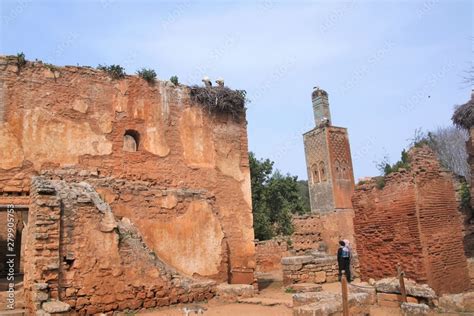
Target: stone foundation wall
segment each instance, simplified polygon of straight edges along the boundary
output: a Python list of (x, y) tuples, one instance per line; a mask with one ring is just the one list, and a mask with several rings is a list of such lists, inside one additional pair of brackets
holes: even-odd
[(376, 180), (372, 180), (358, 186), (353, 198), (355, 213), (354, 221), (357, 250), (360, 260), (362, 280), (377, 279), (396, 275), (396, 265), (400, 262), (408, 278), (427, 283), (439, 293), (462, 292), (470, 287), (466, 260), (463, 247), (462, 222), (456, 199), (452, 175), (441, 168), (433, 152), (427, 147), (412, 149), (409, 153), (412, 169), (393, 173), (385, 177), (385, 186), (381, 189), (376, 187)]
[[(282, 259), (283, 273), (283, 279), (284, 285), (289, 285), (299, 283), (328, 283), (338, 281), (338, 270), (337, 257), (318, 252), (313, 252), (313, 254), (301, 256), (286, 257)], [(353, 257), (351, 264), (351, 268), (352, 278), (353, 278), (359, 275), (358, 271), (359, 271), (358, 261), (357, 257)]]

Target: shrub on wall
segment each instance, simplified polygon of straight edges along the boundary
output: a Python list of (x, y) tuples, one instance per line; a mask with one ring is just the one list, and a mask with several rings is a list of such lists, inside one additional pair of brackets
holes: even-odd
[(25, 54), (23, 52), (16, 54), (17, 61), (17, 65), (19, 70), (25, 66), (26, 65), (26, 61)]
[(153, 69), (149, 69), (143, 68), (142, 69), (137, 71), (138, 76), (146, 81), (151, 84), (155, 83), (157, 75), (155, 71)]
[(170, 76), (170, 80), (174, 85), (178, 85), (179, 83), (178, 77), (176, 76), (172, 76), (171, 78)]
[(125, 72), (124, 68), (119, 65), (111, 65), (109, 66), (105, 65), (101, 65), (99, 64), (97, 68), (97, 69), (101, 70), (105, 72), (113, 79), (120, 79), (124, 78), (126, 73)]

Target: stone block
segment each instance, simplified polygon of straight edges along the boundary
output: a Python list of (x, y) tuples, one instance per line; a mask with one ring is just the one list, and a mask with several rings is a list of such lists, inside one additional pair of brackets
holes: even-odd
[(326, 281), (326, 272), (324, 271), (319, 271), (315, 273), (314, 280), (315, 283), (325, 283)]
[[(435, 291), (425, 284), (418, 284), (414, 281), (406, 278), (405, 282), (405, 286), (407, 294), (414, 297), (418, 297), (428, 299), (433, 299), (437, 297)], [(395, 293), (400, 294), (399, 282), (397, 278), (387, 278), (376, 281), (375, 286), (377, 292), (390, 293)]]
[(41, 302), (46, 301), (50, 298), (49, 297), (48, 293), (41, 291), (33, 291), (32, 294), (33, 301), (37, 302)]
[(315, 292), (320, 292), (322, 289), (321, 285), (312, 283), (300, 283), (292, 285), (289, 288), (293, 289), (296, 293)]
[(301, 265), (306, 263), (310, 263), (313, 259), (313, 257), (311, 256), (294, 256), (290, 257), (283, 257), (281, 260), (282, 265)]
[(70, 305), (66, 303), (59, 301), (50, 301), (48, 302), (44, 302), (42, 305), (43, 310), (49, 313), (61, 313), (66, 312), (70, 310)]
[(293, 316), (323, 316), (338, 315), (337, 313), (342, 312), (342, 303), (338, 301), (332, 302), (321, 302), (295, 307), (293, 309)]
[[(381, 301), (384, 301), (397, 302), (398, 306), (402, 301), (402, 297), (400, 294), (384, 293), (377, 293), (377, 300), (380, 304)], [(418, 303), (418, 301), (417, 299), (413, 297), (407, 296), (407, 302), (412, 303)]]
[(231, 284), (223, 283), (218, 285), (217, 286), (216, 291), (217, 299), (227, 302), (236, 302), (240, 298), (246, 298), (253, 297), (255, 290), (252, 285), (242, 284)]
[(34, 283), (33, 285), (33, 289), (36, 290), (46, 290), (48, 287), (48, 283)]
[(369, 295), (369, 300), (370, 304), (375, 304), (376, 302), (376, 292), (374, 287), (366, 286), (361, 286), (350, 284), (349, 285), (349, 293), (353, 294), (360, 293), (365, 293)]
[(402, 315), (405, 316), (420, 316), (427, 315), (430, 311), (429, 307), (425, 304), (409, 303), (402, 303), (401, 306)]
[(341, 298), (336, 294), (328, 292), (307, 292), (305, 293), (299, 293), (295, 294), (292, 296), (293, 300), (293, 306), (300, 306), (314, 303), (336, 301)]
[(463, 293), (458, 294), (444, 295), (439, 298), (439, 306), (443, 311), (450, 312), (474, 312), (474, 291)]

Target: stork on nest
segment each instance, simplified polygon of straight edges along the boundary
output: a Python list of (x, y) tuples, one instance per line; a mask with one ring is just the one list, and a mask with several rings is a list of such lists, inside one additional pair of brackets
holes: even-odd
[(224, 79), (222, 78), (217, 78), (219, 79), (215, 80), (215, 84), (216, 82), (219, 87), (224, 87)]
[(208, 88), (212, 87), (212, 83), (209, 77), (208, 76), (204, 76), (202, 80), (202, 81), (205, 85), (206, 88)]

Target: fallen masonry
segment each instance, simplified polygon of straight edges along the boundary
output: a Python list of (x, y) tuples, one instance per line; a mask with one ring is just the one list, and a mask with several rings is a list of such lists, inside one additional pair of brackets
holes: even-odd
[[(434, 291), (425, 284), (417, 284), (411, 280), (407, 280), (407, 302), (403, 302), (398, 282), (391, 278), (378, 280), (376, 285), (372, 286), (366, 283), (349, 284), (348, 289), (348, 303), (350, 315), (366, 315), (370, 314), (373, 308), (382, 308), (397, 314), (405, 316), (432, 315), (439, 313), (474, 313), (474, 292), (468, 292), (460, 294), (437, 296)], [(343, 309), (342, 302), (342, 295), (339, 288), (339, 292), (327, 291), (309, 292), (297, 293), (293, 295), (293, 314), (299, 316), (313, 315), (324, 316), (330, 316), (341, 315)]]

